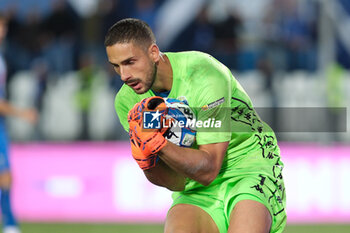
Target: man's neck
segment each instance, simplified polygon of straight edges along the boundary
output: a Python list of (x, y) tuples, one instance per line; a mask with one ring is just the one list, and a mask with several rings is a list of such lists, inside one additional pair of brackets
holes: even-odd
[(170, 91), (172, 87), (173, 75), (171, 64), (168, 58), (165, 54), (161, 54), (161, 58), (157, 64), (157, 75), (151, 89), (156, 92), (159, 92)]

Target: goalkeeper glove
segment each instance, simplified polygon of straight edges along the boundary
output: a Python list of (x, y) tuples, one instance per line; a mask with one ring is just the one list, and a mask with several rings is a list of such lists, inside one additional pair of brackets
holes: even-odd
[(146, 98), (135, 104), (133, 108), (129, 111), (128, 118), (128, 122), (133, 121), (135, 121), (139, 123), (139, 125), (142, 125), (143, 121), (143, 113), (149, 111), (153, 111), (158, 110), (161, 115), (161, 123), (167, 113), (167, 107), (163, 98), (158, 96), (154, 96), (152, 97)]
[(167, 141), (163, 136), (167, 129), (168, 128), (154, 129), (143, 129), (141, 125), (143, 124), (143, 112), (148, 111), (152, 111), (156, 110), (160, 113), (161, 121), (162, 123), (167, 113), (167, 109), (164, 100), (160, 97), (156, 96), (144, 99), (140, 102), (136, 104), (129, 112), (128, 116), (129, 128), (129, 133), (132, 155), (142, 170), (146, 170), (155, 166), (156, 162), (158, 158), (157, 153), (166, 145)]
[(140, 125), (134, 121), (130, 121), (129, 124), (129, 134), (131, 147), (132, 155), (142, 170), (146, 170), (154, 167), (158, 159), (157, 153), (166, 145), (167, 141), (163, 136), (158, 130), (150, 131), (144, 131)]

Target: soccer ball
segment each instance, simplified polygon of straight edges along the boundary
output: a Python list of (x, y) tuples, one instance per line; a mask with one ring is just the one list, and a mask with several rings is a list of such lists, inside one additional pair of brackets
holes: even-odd
[(165, 115), (166, 119), (171, 119), (169, 125), (163, 125), (163, 127), (167, 127), (169, 128), (164, 135), (167, 140), (179, 146), (184, 147), (191, 147), (195, 140), (196, 133), (195, 120), (196, 120), (195, 115), (189, 106), (186, 100), (182, 101), (176, 99), (170, 98), (164, 98), (164, 100), (168, 109), (168, 112), (166, 116)]

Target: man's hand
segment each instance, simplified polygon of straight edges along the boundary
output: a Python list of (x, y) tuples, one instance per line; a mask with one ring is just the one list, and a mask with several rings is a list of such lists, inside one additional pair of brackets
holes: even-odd
[(38, 112), (34, 109), (23, 109), (25, 110), (21, 110), (18, 115), (21, 118), (32, 124), (35, 124), (38, 120)]
[(128, 122), (132, 121), (136, 121), (140, 125), (142, 125), (143, 121), (143, 112), (159, 110), (159, 113), (162, 114), (161, 117), (163, 121), (163, 119), (167, 113), (167, 107), (165, 103), (163, 98), (158, 96), (154, 96), (152, 97), (146, 98), (140, 101), (139, 103), (135, 104), (133, 108), (129, 111), (128, 118)]
[(151, 111), (158, 110), (161, 115), (161, 119), (164, 119), (167, 112), (167, 109), (163, 98), (155, 96), (153, 97), (147, 98), (138, 103), (130, 110), (128, 115), (129, 129), (129, 134), (132, 153), (133, 157), (139, 165), (141, 169), (146, 170), (155, 166), (156, 162), (158, 158), (157, 153), (166, 145), (167, 141), (163, 136), (163, 135), (167, 129), (166, 128), (156, 129), (142, 129), (143, 121), (143, 112), (147, 111)]
[(156, 162), (158, 158), (157, 153), (166, 145), (167, 141), (159, 131), (160, 130), (155, 130), (151, 131), (142, 129), (142, 127), (135, 121), (129, 121), (129, 134), (132, 154), (134, 158), (139, 165), (141, 169), (146, 170), (155, 166)]

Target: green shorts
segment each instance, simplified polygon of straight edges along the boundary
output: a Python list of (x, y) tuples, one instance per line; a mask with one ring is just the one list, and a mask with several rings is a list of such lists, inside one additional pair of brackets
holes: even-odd
[(208, 186), (200, 186), (189, 191), (177, 192), (173, 192), (173, 202), (172, 206), (179, 204), (190, 204), (200, 207), (210, 215), (218, 227), (220, 233), (226, 233), (228, 229), (230, 217), (230, 214), (237, 203), (242, 200), (252, 200), (257, 201), (265, 205), (271, 214), (272, 220), (271, 233), (278, 233), (282, 232), (286, 224), (285, 201), (285, 197), (283, 180), (274, 178), (268, 175), (255, 174), (251, 174), (248, 176), (236, 176), (229, 178), (216, 178), (213, 183)]

